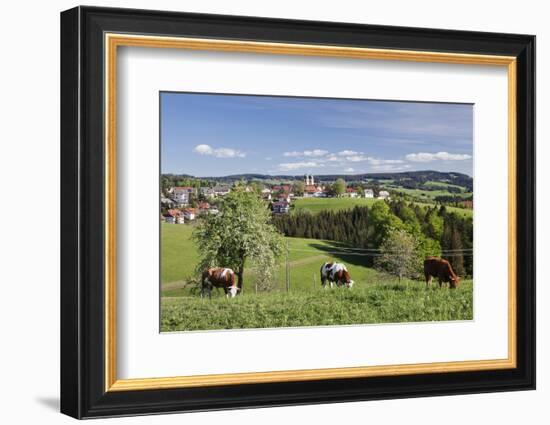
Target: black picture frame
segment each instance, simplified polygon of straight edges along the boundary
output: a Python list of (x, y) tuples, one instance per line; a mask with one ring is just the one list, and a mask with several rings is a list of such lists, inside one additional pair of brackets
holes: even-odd
[[(80, 418), (306, 404), (535, 389), (535, 37), (531, 35), (474, 32), (246, 17), (90, 7), (77, 7), (61, 13), (61, 323), (61, 413)], [(517, 60), (517, 367), (512, 369), (288, 382), (132, 391), (105, 392), (104, 296), (104, 184), (105, 172), (103, 139), (104, 135), (104, 32), (128, 33), (322, 45), (514, 56)]]

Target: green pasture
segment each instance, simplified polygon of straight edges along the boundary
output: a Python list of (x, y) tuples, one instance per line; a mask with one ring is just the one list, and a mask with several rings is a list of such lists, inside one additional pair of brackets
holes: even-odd
[[(356, 252), (337, 242), (300, 238), (285, 238), (288, 248), (288, 258), (290, 266), (290, 287), (292, 291), (309, 291), (320, 284), (319, 269), (324, 262), (333, 260), (345, 263), (356, 282), (363, 281), (372, 281), (379, 273), (365, 266), (366, 257), (358, 255)], [(193, 226), (187, 225), (181, 225), (162, 223), (161, 230), (161, 281), (162, 295), (167, 297), (189, 295), (192, 280), (199, 277), (195, 270), (198, 257), (195, 245), (191, 238)], [(280, 257), (280, 264), (275, 277), (275, 290), (286, 290), (285, 270), (286, 254)], [(254, 270), (245, 269), (245, 290), (252, 292), (254, 288)]]
[[(290, 291), (286, 292), (285, 275), (285, 255), (281, 259), (281, 264), (276, 274), (276, 284), (273, 291), (256, 293), (254, 289), (254, 271), (246, 269), (243, 294), (233, 299), (227, 299), (221, 290), (213, 290), (212, 299), (201, 299), (191, 282), (198, 277), (194, 269), (198, 258), (195, 246), (191, 238), (192, 226), (162, 223), (162, 237), (161, 284), (161, 331), (310, 326), (421, 321), (464, 320), (472, 319), (472, 280), (464, 281), (458, 290), (441, 289), (436, 285), (426, 289), (424, 282), (409, 280), (399, 281), (394, 277), (376, 271), (366, 266), (366, 258), (356, 251), (336, 242), (299, 238), (286, 238), (290, 268)], [(322, 289), (320, 284), (319, 269), (324, 261), (335, 260), (346, 264), (355, 282), (351, 290), (344, 288)]]
[(325, 210), (330, 210), (334, 211), (350, 209), (354, 208), (356, 206), (370, 206), (379, 200), (372, 198), (358, 198), (342, 197), (340, 198), (299, 198), (293, 201), (294, 211), (301, 210), (307, 210), (315, 214)]
[(464, 192), (466, 192), (466, 191), (465, 187), (448, 183), (437, 181), (426, 181), (423, 185), (427, 187), (439, 187), (445, 189), (450, 187), (460, 189)]
[(405, 194), (419, 198), (424, 198), (431, 201), (440, 196), (454, 196), (464, 198), (471, 196), (471, 192), (452, 193), (447, 190), (443, 188), (436, 190), (430, 190), (414, 189), (398, 187), (389, 186), (388, 189), (396, 192)]
[[(380, 200), (372, 198), (353, 198), (344, 197), (340, 198), (299, 198), (293, 201), (293, 211), (303, 210), (307, 210), (314, 214), (318, 213), (324, 210), (329, 210), (336, 211), (350, 209), (354, 208), (356, 206), (371, 206), (376, 202), (384, 202)], [(447, 206), (447, 210), (458, 214), (464, 217), (473, 217), (473, 210), (470, 209)], [(433, 204), (431, 198), (426, 198), (426, 202), (414, 202), (414, 203), (423, 207), (432, 207), (436, 204)]]

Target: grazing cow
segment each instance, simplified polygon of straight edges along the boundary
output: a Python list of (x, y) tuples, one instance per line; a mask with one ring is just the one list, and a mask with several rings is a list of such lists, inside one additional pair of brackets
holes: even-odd
[(432, 277), (438, 278), (440, 288), (443, 282), (449, 282), (450, 288), (455, 289), (459, 287), (460, 283), (459, 277), (455, 274), (449, 262), (443, 259), (434, 257), (427, 257), (424, 262), (424, 272), (427, 286), (431, 286)]
[(337, 286), (344, 286), (344, 285), (348, 288), (352, 288), (354, 282), (351, 278), (350, 274), (344, 264), (331, 262), (329, 263), (324, 263), (320, 269), (321, 281), (322, 286), (325, 287), (327, 280), (330, 284), (330, 286), (332, 289), (335, 282)]
[(231, 268), (211, 268), (204, 271), (202, 275), (202, 279), (201, 296), (204, 297), (206, 293), (210, 299), (211, 298), (212, 287), (223, 288), (227, 297), (235, 297), (240, 289), (236, 284), (235, 273)]

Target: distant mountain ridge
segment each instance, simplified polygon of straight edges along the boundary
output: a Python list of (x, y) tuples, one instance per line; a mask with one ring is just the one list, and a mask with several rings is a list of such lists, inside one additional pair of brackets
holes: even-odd
[[(457, 172), (444, 172), (429, 170), (422, 171), (389, 172), (377, 173), (345, 174), (314, 175), (316, 182), (330, 182), (340, 178), (344, 179), (347, 182), (365, 182), (370, 181), (375, 182), (381, 180), (392, 180), (397, 183), (413, 182), (417, 184), (430, 181), (446, 183), (464, 187), (470, 191), (473, 190), (473, 178), (465, 174)], [(233, 183), (237, 181), (244, 180), (250, 181), (255, 180), (279, 180), (284, 181), (299, 180), (303, 179), (304, 174), (294, 175), (272, 175), (249, 173), (215, 177), (200, 177), (200, 179), (216, 181), (222, 183)], [(196, 178), (186, 174), (164, 174), (168, 176), (176, 176), (186, 178)]]

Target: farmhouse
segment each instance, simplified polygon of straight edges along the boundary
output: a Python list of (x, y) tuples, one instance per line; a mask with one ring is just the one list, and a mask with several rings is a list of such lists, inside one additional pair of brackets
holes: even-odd
[(229, 194), (230, 190), (231, 190), (230, 187), (226, 186), (217, 186), (213, 188), (214, 195), (217, 196), (225, 196), (225, 195)]
[(195, 219), (198, 214), (198, 209), (196, 208), (187, 208), (183, 210), (183, 215), (186, 220), (191, 221)]
[(216, 194), (213, 188), (205, 187), (201, 187), (200, 189), (200, 193), (205, 197), (209, 198), (213, 198), (217, 195)]
[(290, 185), (274, 185), (273, 188), (272, 192), (275, 193), (283, 193), (290, 194), (291, 189)]
[(278, 201), (281, 202), (287, 202), (285, 203), (290, 204), (291, 200), (291, 198), (289, 194), (285, 193), (278, 196)]
[(374, 191), (371, 189), (364, 189), (364, 197), (367, 198), (374, 198)]
[(356, 198), (358, 195), (358, 193), (352, 188), (346, 188), (345, 196), (352, 198)]
[(282, 214), (290, 212), (289, 211), (290, 206), (287, 202), (283, 201), (278, 201), (280, 202), (274, 202), (272, 205), (272, 209), (273, 213), (278, 213)]
[(383, 190), (379, 192), (378, 199), (389, 199), (390, 197), (390, 196), (389, 192)]
[(210, 208), (210, 204), (207, 202), (200, 202), (198, 205), (199, 214), (206, 214), (209, 212)]
[(164, 220), (166, 223), (175, 224), (184, 224), (184, 218), (180, 210), (176, 209), (168, 209), (164, 215)]

